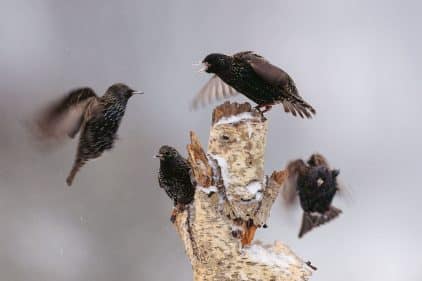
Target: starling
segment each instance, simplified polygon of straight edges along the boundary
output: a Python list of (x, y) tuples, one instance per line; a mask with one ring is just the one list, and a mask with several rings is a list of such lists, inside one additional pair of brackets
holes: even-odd
[(290, 162), (287, 167), (288, 174), (288, 178), (283, 189), (283, 193), (284, 199), (291, 203), (297, 193), (299, 198), (300, 204), (304, 212), (303, 215), (301, 228), (299, 232), (299, 238), (314, 228), (331, 220), (338, 216), (343, 211), (331, 205), (334, 197), (338, 189), (337, 177), (339, 174), (339, 170), (331, 169), (323, 156), (319, 154), (313, 154), (306, 163), (300, 159)]
[(136, 92), (126, 85), (121, 83), (117, 83), (109, 87), (102, 97), (98, 97), (92, 89), (87, 87), (83, 88), (78, 88), (71, 91), (63, 98), (48, 108), (37, 123), (41, 136), (49, 138), (61, 138), (67, 136), (74, 138), (79, 131), (81, 131), (75, 160), (72, 168), (66, 180), (67, 184), (71, 185), (75, 176), (78, 171), (88, 160), (100, 157), (105, 150), (110, 150), (117, 137), (117, 131), (125, 111), (127, 103), (130, 97), (135, 94), (142, 94), (142, 92)]
[(181, 156), (175, 148), (164, 145), (159, 149), (159, 153), (155, 156), (160, 159), (160, 167), (158, 177), (159, 186), (164, 189), (167, 194), (173, 201), (175, 207), (171, 217), (172, 222), (174, 222), (177, 211), (182, 210), (184, 206), (192, 202), (194, 198), (195, 184), (192, 176), (191, 167), (187, 160)]
[(310, 118), (316, 113), (315, 109), (300, 96), (293, 80), (287, 73), (278, 67), (273, 65), (260, 55), (250, 51), (246, 51), (237, 53), (231, 56), (217, 53), (209, 54), (202, 62), (204, 66), (203, 70), (207, 72), (216, 74), (205, 84), (193, 101), (192, 106), (195, 109), (200, 103), (202, 105), (215, 99), (225, 98), (240, 93), (255, 102), (259, 111), (263, 108), (262, 113), (268, 111), (273, 105), (281, 103), (283, 105), (285, 112), (289, 112), (295, 116)]

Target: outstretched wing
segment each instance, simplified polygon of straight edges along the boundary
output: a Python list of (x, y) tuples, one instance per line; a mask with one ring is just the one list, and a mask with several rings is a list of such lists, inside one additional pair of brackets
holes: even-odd
[(88, 107), (93, 107), (91, 106), (99, 100), (95, 93), (91, 88), (78, 88), (68, 93), (65, 97), (51, 105), (42, 113), (37, 123), (37, 127), (41, 137), (48, 138), (64, 138), (66, 135), (72, 138), (76, 135), (80, 128), (83, 121), (85, 112)]
[(284, 96), (281, 102), (283, 105), (285, 112), (290, 112), (295, 116), (300, 115), (303, 119), (305, 116), (310, 119), (316, 112), (314, 108), (306, 102), (301, 97), (293, 80), (284, 70), (272, 64), (263, 57), (251, 51), (246, 51), (244, 52), (240, 52), (233, 55), (234, 58), (241, 60), (249, 64), (255, 73), (265, 82), (275, 87), (278, 87), (283, 90)]
[(195, 109), (200, 106), (204, 106), (213, 102), (236, 95), (238, 92), (232, 87), (227, 84), (216, 75), (214, 75), (201, 89), (192, 101), (191, 108)]
[(299, 159), (297, 159), (297, 160), (289, 162), (286, 168), (286, 170), (288, 175), (283, 185), (282, 192), (282, 196), (286, 205), (289, 207), (294, 204), (297, 198), (298, 186), (297, 182), (300, 171), (304, 171), (307, 167), (303, 160)]

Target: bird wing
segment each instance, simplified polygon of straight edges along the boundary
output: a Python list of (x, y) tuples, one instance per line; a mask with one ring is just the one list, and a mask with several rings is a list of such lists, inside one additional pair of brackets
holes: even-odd
[(299, 170), (302, 169), (306, 168), (306, 164), (300, 159), (294, 161), (292, 161), (287, 165), (286, 170), (288, 175), (283, 185), (282, 192), (282, 196), (287, 206), (292, 206), (295, 202), (297, 198), (298, 192), (297, 194), (298, 188), (297, 181), (299, 174)]
[(195, 109), (200, 106), (204, 106), (211, 103), (215, 101), (234, 96), (239, 93), (235, 89), (227, 84), (216, 75), (214, 75), (201, 89), (192, 101), (191, 108)]
[(293, 82), (287, 73), (278, 67), (272, 64), (263, 57), (251, 51), (247, 51), (243, 52), (240, 52), (233, 55), (234, 59), (239, 59), (243, 61), (248, 63), (257, 75), (266, 82), (270, 84), (275, 86), (282, 85)]
[[(285, 112), (291, 112), (294, 116), (298, 115), (303, 118), (306, 116), (307, 118), (311, 118), (312, 114), (315, 114), (315, 109), (302, 99), (292, 78), (282, 69), (272, 64), (263, 57), (251, 51), (235, 53), (232, 58), (240, 60), (249, 64), (253, 71), (265, 82), (273, 86), (282, 88), (285, 95), (281, 101), (283, 105)], [(277, 99), (279, 97), (273, 97)]]
[(65, 97), (51, 105), (44, 111), (37, 123), (38, 130), (41, 136), (47, 138), (64, 138), (66, 135), (72, 138), (77, 134), (82, 124), (84, 119), (95, 111), (94, 109), (99, 102), (99, 99), (95, 93), (91, 88), (79, 88), (69, 92)]
[(297, 196), (297, 175), (296, 177), (292, 176), (288, 176), (286, 180), (284, 181), (282, 189), (282, 196), (286, 205), (287, 206), (291, 206), (296, 202)]
[(330, 167), (327, 160), (326, 159), (322, 154), (318, 153), (313, 153), (307, 161), (308, 165), (313, 166), (311, 167), (323, 166), (327, 168), (328, 169), (330, 169)]

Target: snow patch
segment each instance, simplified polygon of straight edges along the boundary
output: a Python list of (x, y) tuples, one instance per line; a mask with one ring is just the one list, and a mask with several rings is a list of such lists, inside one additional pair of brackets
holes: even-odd
[(218, 191), (217, 187), (215, 186), (204, 187), (202, 186), (197, 186), (197, 190), (198, 189), (203, 192), (207, 194), (213, 193), (213, 192), (217, 193)]
[(277, 253), (270, 249), (271, 248), (266, 248), (258, 244), (254, 244), (249, 247), (244, 249), (243, 251), (249, 258), (255, 262), (261, 263), (273, 266), (284, 267), (284, 268), (288, 267), (292, 264), (297, 263), (294, 257), (286, 255), (282, 253)]
[(244, 187), (248, 190), (249, 193), (253, 195), (254, 194), (256, 195), (258, 192), (262, 190), (262, 186), (260, 182), (258, 181), (254, 181), (250, 182), (247, 186)]
[(221, 171), (221, 175), (225, 186), (226, 186), (231, 182), (231, 178), (228, 170), (228, 166), (226, 161), (227, 160), (222, 157), (217, 155), (211, 154), (212, 157), (216, 160)]
[(237, 123), (246, 120), (255, 119), (256, 117), (257, 116), (253, 116), (251, 112), (244, 112), (237, 115), (226, 117), (221, 118), (219, 121), (214, 124), (214, 126), (225, 124)]
[(260, 201), (261, 201), (263, 197), (263, 193), (261, 191), (257, 193), (255, 197), (255, 200)]

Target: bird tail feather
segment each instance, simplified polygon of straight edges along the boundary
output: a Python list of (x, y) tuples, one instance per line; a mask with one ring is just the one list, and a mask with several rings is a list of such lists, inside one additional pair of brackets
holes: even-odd
[(316, 110), (309, 104), (303, 100), (301, 99), (289, 100), (285, 99), (287, 100), (282, 101), (282, 104), (286, 113), (291, 113), (295, 116), (299, 115), (302, 118), (311, 118), (313, 117), (311, 116), (316, 114)]
[(67, 185), (70, 186), (71, 186), (75, 177), (77, 173), (80, 169), (86, 162), (86, 160), (80, 159), (76, 159), (72, 168), (66, 180)]
[(327, 210), (324, 214), (305, 212), (303, 214), (302, 223), (300, 231), (298, 236), (300, 238), (305, 234), (310, 231), (314, 228), (321, 225), (326, 223), (332, 220), (341, 214), (342, 212), (341, 210), (335, 207), (331, 206), (328, 211)]

